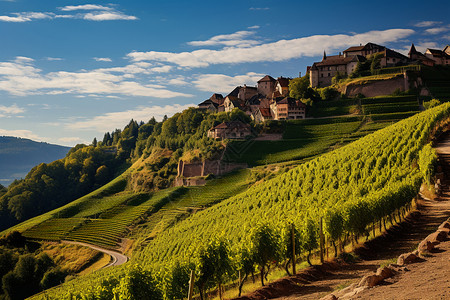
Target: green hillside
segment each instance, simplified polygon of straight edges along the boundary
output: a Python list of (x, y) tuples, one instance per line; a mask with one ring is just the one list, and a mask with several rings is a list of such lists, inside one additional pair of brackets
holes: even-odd
[[(234, 261), (241, 256), (243, 249), (253, 251), (252, 232), (262, 224), (269, 226), (278, 236), (283, 236), (283, 230), (292, 221), (301, 232), (307, 233), (309, 224), (317, 228), (318, 220), (323, 216), (326, 226), (326, 233), (330, 239), (339, 240), (346, 232), (357, 235), (363, 234), (371, 224), (407, 205), (417, 192), (422, 178), (429, 179), (428, 171), (433, 162), (433, 155), (425, 145), (436, 128), (450, 114), (450, 105), (445, 104), (394, 124), (340, 148), (302, 164), (267, 181), (247, 187), (252, 181), (244, 181), (243, 191), (238, 184), (239, 180), (235, 178), (224, 179), (223, 189), (219, 182), (211, 186), (192, 188), (179, 194), (153, 214), (146, 217), (128, 236), (142, 241), (134, 248), (132, 262), (138, 263), (145, 269), (153, 270), (153, 274), (165, 279), (161, 285), (166, 292), (171, 279), (171, 267), (177, 262), (183, 265), (187, 263), (197, 264), (201, 252), (212, 242), (218, 240), (227, 241)], [(90, 277), (76, 280), (46, 293), (50, 297), (60, 297), (70, 290), (74, 293), (97, 293), (90, 287), (99, 285), (99, 281), (122, 275), (128, 267), (124, 266), (111, 270), (98, 272)], [(196, 204), (195, 195), (199, 195), (199, 200), (203, 201), (201, 189), (209, 190), (210, 195), (202, 204), (221, 202), (209, 208), (199, 211), (187, 218)], [(368, 133), (390, 123), (366, 122), (360, 129)], [(229, 275), (233, 278), (239, 263)], [(216, 198), (228, 189), (229, 193), (220, 198)], [(201, 265), (197, 265), (197, 271), (201, 273)], [(105, 220), (118, 214), (111, 213)], [(71, 287), (77, 285), (76, 292)], [(295, 132), (286, 134), (295, 136)]]
[(27, 139), (12, 137), (0, 136), (0, 184), (7, 186), (16, 179), (24, 178), (29, 171), (35, 166), (41, 163), (48, 163), (64, 157), (71, 148), (67, 147), (34, 141)]
[[(346, 142), (352, 141), (374, 130), (380, 129), (397, 121), (411, 116), (419, 112), (419, 106), (416, 96), (408, 95), (404, 96), (385, 96), (373, 98), (336, 100), (332, 101), (316, 101), (311, 108), (311, 114), (317, 118), (301, 120), (289, 120), (282, 124), (277, 123), (266, 125), (282, 127), (283, 139), (275, 141), (254, 141), (234, 142), (230, 144), (229, 149), (224, 155), (227, 160), (247, 163), (251, 166), (256, 166), (305, 159), (325, 152)], [(354, 114), (349, 115), (350, 111)]]

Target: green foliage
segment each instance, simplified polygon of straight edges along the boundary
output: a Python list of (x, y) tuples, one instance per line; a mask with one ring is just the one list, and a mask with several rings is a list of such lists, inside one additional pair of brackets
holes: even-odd
[(157, 286), (157, 282), (153, 276), (150, 271), (143, 270), (138, 266), (136, 265), (124, 276), (120, 280), (118, 286), (114, 288), (114, 293), (119, 299), (123, 299), (132, 300), (137, 299), (156, 300), (163, 299), (162, 294), (160, 290)]
[(423, 102), (423, 105), (425, 109), (429, 109), (440, 105), (442, 103), (437, 99), (432, 99), (432, 100), (425, 102)]
[(201, 293), (203, 293), (206, 288), (212, 287), (215, 285), (222, 285), (229, 276), (232, 270), (228, 244), (223, 240), (214, 240), (208, 244), (205, 248), (201, 249), (198, 255), (198, 260), (196, 268), (197, 275), (197, 279), (196, 283)]
[(257, 227), (252, 234), (250, 239), (253, 246), (252, 250), (254, 262), (259, 266), (261, 273), (261, 284), (264, 285), (264, 277), (266, 273), (266, 268), (268, 268), (270, 262), (275, 262), (279, 261), (282, 255), (281, 250), (282, 249), (280, 244), (281, 238), (278, 233), (266, 224), (264, 224)]
[(44, 289), (52, 287), (64, 281), (66, 273), (54, 267), (54, 262), (47, 254), (43, 253), (36, 256), (30, 253), (26, 253), (18, 255), (15, 254), (14, 250), (6, 250), (0, 248), (0, 273), (2, 280), (2, 290), (0, 293), (0, 298), (5, 297), (5, 299), (24, 299)]
[(338, 71), (332, 79), (332, 84), (335, 85), (337, 84), (342, 80), (348, 77), (347, 76), (345, 73), (342, 73)]
[(289, 81), (289, 85), (290, 97), (297, 99), (315, 99), (317, 98), (317, 94), (310, 86), (310, 81), (309, 74), (306, 75), (302, 77), (295, 78)]
[(321, 99), (327, 101), (332, 100), (337, 98), (340, 94), (335, 88), (331, 87), (323, 87), (325, 88), (320, 88), (316, 90), (319, 92)]
[(431, 184), (432, 178), (435, 172), (435, 168), (437, 164), (437, 155), (435, 151), (432, 147), (431, 143), (430, 143), (423, 147), (423, 148), (419, 153), (419, 157), (418, 162), (419, 168), (422, 174), (423, 178), (427, 184)]

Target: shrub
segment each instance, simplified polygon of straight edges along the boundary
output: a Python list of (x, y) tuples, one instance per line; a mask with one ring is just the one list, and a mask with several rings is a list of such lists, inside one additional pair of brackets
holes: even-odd
[(437, 106), (441, 104), (441, 102), (437, 99), (433, 99), (429, 101), (423, 103), (423, 105), (425, 109), (429, 109)]

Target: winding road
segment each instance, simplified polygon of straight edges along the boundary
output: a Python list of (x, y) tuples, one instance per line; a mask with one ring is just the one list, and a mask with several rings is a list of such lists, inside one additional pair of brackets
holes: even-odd
[(63, 240), (60, 242), (68, 244), (79, 245), (91, 248), (92, 249), (99, 251), (111, 256), (111, 260), (108, 264), (101, 268), (105, 268), (113, 266), (118, 266), (123, 264), (127, 262), (129, 258), (125, 255), (117, 251), (107, 249), (94, 245), (86, 243), (71, 241)]

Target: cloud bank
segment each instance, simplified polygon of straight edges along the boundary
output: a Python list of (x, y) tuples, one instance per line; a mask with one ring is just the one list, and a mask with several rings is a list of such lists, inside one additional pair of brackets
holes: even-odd
[[(217, 64), (232, 64), (252, 62), (275, 61), (284, 61), (296, 58), (318, 56), (325, 50), (331, 52), (347, 47), (363, 43), (372, 42), (381, 44), (398, 41), (415, 33), (415, 31), (410, 29), (391, 29), (382, 31), (370, 31), (365, 33), (350, 35), (346, 34), (330, 35), (317, 35), (287, 40), (281, 40), (274, 42), (244, 48), (238, 47), (231, 47), (218, 50), (202, 49), (189, 52), (182, 52), (178, 53), (170, 52), (161, 52), (155, 51), (141, 52), (137, 51), (127, 54), (128, 58), (135, 62), (146, 61), (169, 63), (188, 68), (197, 67), (206, 67)], [(206, 42), (211, 43), (211, 41), (204, 41)]]

